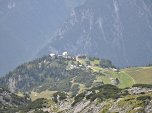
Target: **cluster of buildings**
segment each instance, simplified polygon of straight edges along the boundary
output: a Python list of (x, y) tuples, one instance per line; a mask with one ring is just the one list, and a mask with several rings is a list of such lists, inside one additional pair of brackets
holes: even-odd
[(67, 53), (69, 52), (63, 52), (62, 55), (58, 55), (53, 53), (49, 54), (50, 57), (55, 58), (62, 58), (71, 59), (75, 58)]
[(53, 53), (49, 54), (50, 57), (55, 58), (63, 58), (68, 60), (72, 60), (77, 62), (77, 64), (71, 64), (69, 68), (71, 69), (75, 69), (79, 68), (83, 66), (79, 61), (80, 59), (84, 59), (88, 58), (84, 55), (73, 56), (71, 55), (67, 52), (64, 52), (60, 55), (58, 55)]
[(76, 61), (79, 61), (79, 59), (84, 59), (88, 58), (84, 55), (73, 56), (71, 55), (67, 52), (64, 52), (60, 55), (58, 55), (53, 53), (49, 54), (50, 57), (55, 58), (63, 58), (67, 59), (72, 60), (72, 59)]
[[(83, 67), (83, 64), (80, 63), (80, 59), (81, 61), (82, 59), (86, 61), (85, 67), (88, 69), (89, 69), (93, 66), (88, 62), (90, 62), (87, 56), (85, 55), (81, 55), (73, 56), (69, 54), (69, 53), (65, 51), (66, 52), (62, 52), (64, 53), (58, 55), (53, 53), (49, 54), (50, 57), (55, 58), (63, 58), (68, 60), (72, 60), (77, 62), (77, 64), (72, 64), (70, 65), (70, 69), (78, 68)], [(115, 72), (116, 72), (119, 70), (115, 68), (107, 68), (108, 71), (109, 69)]]

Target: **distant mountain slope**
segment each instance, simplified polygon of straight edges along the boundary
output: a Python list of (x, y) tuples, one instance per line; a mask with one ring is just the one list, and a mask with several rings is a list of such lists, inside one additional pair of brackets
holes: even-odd
[(70, 17), (65, 21), (63, 25), (52, 38), (53, 38), (48, 45), (41, 50), (40, 53), (41, 54), (52, 52), (56, 52), (56, 53), (64, 51), (69, 51), (74, 54), (84, 54), (97, 56), (103, 58), (107, 58), (113, 61), (114, 64), (121, 67), (126, 66), (130, 66), (143, 65), (148, 64), (152, 62), (152, 8), (152, 4), (151, 0), (87, 0), (85, 4), (79, 7), (75, 8)]
[(84, 0), (31, 0), (0, 0), (0, 49), (1, 53), (0, 58), (0, 75), (1, 75), (16, 67), (18, 65), (36, 56), (37, 51), (46, 44), (49, 39), (56, 30), (57, 29), (58, 29), (68, 16), (71, 11), (74, 7), (78, 6), (83, 3)]

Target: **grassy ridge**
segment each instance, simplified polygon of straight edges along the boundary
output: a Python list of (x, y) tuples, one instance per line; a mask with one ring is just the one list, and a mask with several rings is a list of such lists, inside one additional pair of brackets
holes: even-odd
[(33, 101), (39, 98), (45, 98), (50, 99), (52, 96), (56, 91), (51, 91), (45, 90), (47, 91), (44, 91), (40, 93), (35, 92), (31, 92), (30, 97), (32, 100)]
[(152, 84), (152, 67), (134, 67), (130, 68), (123, 69), (123, 70), (126, 74), (128, 74), (134, 79), (136, 84)]

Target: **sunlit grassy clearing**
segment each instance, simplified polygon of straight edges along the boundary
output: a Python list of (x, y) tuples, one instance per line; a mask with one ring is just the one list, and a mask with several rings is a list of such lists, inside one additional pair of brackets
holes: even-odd
[(31, 92), (30, 96), (32, 100), (33, 101), (39, 98), (45, 98), (50, 99), (52, 96), (56, 91), (51, 91), (45, 90), (47, 91), (44, 91), (40, 93), (35, 92)]
[(123, 70), (125, 72), (131, 76), (135, 81), (137, 84), (152, 84), (152, 67), (141, 67), (139, 68), (127, 68)]

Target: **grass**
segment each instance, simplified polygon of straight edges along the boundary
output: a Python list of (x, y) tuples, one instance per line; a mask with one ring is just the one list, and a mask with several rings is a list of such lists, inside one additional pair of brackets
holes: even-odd
[(117, 86), (120, 88), (123, 88), (130, 87), (134, 84), (134, 80), (129, 76), (126, 74), (122, 72), (116, 73), (118, 72), (111, 72), (112, 79), (113, 78), (118, 78), (120, 82), (121, 83)]
[[(100, 67), (96, 66), (92, 66), (91, 69), (95, 72), (100, 72), (98, 71), (103, 70), (104, 72), (103, 74), (107, 75), (105, 76), (97, 76), (95, 81), (93, 82), (98, 82), (102, 81), (106, 84), (110, 84), (111, 82), (110, 78), (118, 78), (120, 80), (120, 84), (117, 86), (120, 88), (130, 87), (134, 84), (152, 84), (152, 66), (150, 67), (134, 67), (123, 69), (119, 72), (115, 72), (109, 69), (110, 70), (106, 70)], [(95, 62), (97, 62), (96, 60)]]
[[(98, 66), (94, 66), (92, 65), (99, 64), (99, 60), (93, 60), (95, 61), (91, 61), (91, 66), (92, 64), (91, 70), (92, 68), (93, 72), (98, 72), (102, 70), (104, 71), (103, 75), (104, 74), (107, 76), (102, 76), (98, 75), (96, 76), (96, 80), (93, 81), (96, 82), (102, 82), (103, 80), (104, 84), (111, 84), (111, 78), (118, 78), (120, 80), (120, 84), (118, 86), (119, 88), (123, 88), (130, 87), (135, 83), (133, 78), (129, 75), (128, 74), (123, 72), (123, 71), (118, 73), (111, 70), (106, 70)], [(85, 64), (85, 60), (82, 59), (78, 61), (81, 62), (83, 64)], [(80, 90), (85, 89), (83, 85), (79, 86), (84, 88), (79, 88), (82, 89)]]
[(96, 82), (102, 82), (103, 80), (104, 84), (110, 84), (111, 83), (110, 79), (106, 76), (96, 76), (96, 80), (93, 81)]
[(100, 61), (99, 60), (95, 60), (90, 62), (92, 66), (93, 65), (99, 65), (100, 63)]
[(80, 83), (76, 83), (72, 82), (72, 86), (76, 84), (80, 85), (79, 86), (79, 92), (77, 93), (81, 93), (85, 91), (86, 89), (85, 85)]
[(16, 95), (20, 97), (24, 97), (24, 94), (22, 92), (18, 92)]
[(109, 71), (112, 78), (118, 78), (120, 82), (118, 86), (119, 88), (123, 88), (130, 87), (134, 84), (134, 80), (129, 76), (125, 73), (121, 72), (116, 73), (118, 72)]
[(92, 66), (91, 68), (94, 72), (98, 72), (102, 70), (102, 68), (97, 66)]
[(139, 97), (139, 95), (129, 95), (125, 97), (118, 102), (118, 105), (121, 109), (124, 105), (125, 106), (130, 108), (129, 113), (132, 113), (143, 112), (143, 110), (136, 110), (133, 108), (138, 108), (139, 107), (143, 108), (145, 105), (144, 101), (137, 100), (137, 97)]
[[(114, 113), (118, 113), (119, 110), (123, 110), (125, 113), (124, 109), (125, 110), (126, 109), (128, 110), (125, 112), (129, 113), (136, 113), (138, 112), (143, 113), (144, 111), (142, 108), (144, 108), (145, 105), (147, 100), (145, 101), (143, 101), (136, 98), (138, 98), (142, 96), (148, 96), (152, 97), (152, 94), (141, 94), (139, 95), (128, 95), (124, 97), (119, 99), (120, 100), (114, 101), (116, 100), (106, 100), (104, 103), (104, 105), (100, 111), (100, 113), (109, 113), (107, 112)], [(109, 111), (110, 108), (112, 108), (112, 107), (115, 103), (115, 107), (116, 105), (118, 109), (111, 109), (113, 111)], [(141, 109), (134, 109), (136, 108), (140, 108)]]
[(86, 64), (85, 59), (80, 59), (78, 60), (81, 64), (85, 65)]
[(108, 113), (110, 108), (111, 108), (113, 103), (111, 99), (110, 101), (108, 100), (107, 99), (106, 103), (99, 112), (100, 113)]
[[(110, 84), (111, 82), (111, 78), (118, 78), (120, 80), (120, 84), (117, 86), (120, 88), (130, 87), (134, 84), (152, 84), (152, 66), (150, 67), (134, 67), (123, 69), (118, 73), (119, 72), (115, 72), (109, 69), (109, 70), (104, 69), (98, 66), (95, 66), (95, 65), (100, 63), (99, 60), (93, 60), (95, 61), (90, 61), (91, 65), (91, 68), (93, 72), (98, 72), (102, 70), (106, 76), (100, 76), (100, 75), (95, 78), (97, 79), (93, 81), (95, 82), (99, 82), (103, 81), (106, 84)], [(86, 64), (85, 59), (79, 59), (79, 61), (80, 63), (85, 65)]]
[(51, 91), (48, 90), (44, 91), (40, 93), (35, 92), (31, 92), (30, 97), (32, 101), (34, 101), (41, 98), (46, 98), (47, 100), (47, 105), (46, 103), (47, 107), (47, 108), (51, 108), (53, 112), (57, 112), (59, 109), (55, 102), (52, 100), (53, 94), (57, 91)]
[(133, 68), (129, 68), (123, 69), (124, 72), (128, 74), (134, 79), (136, 84), (152, 84), (152, 67), (141, 67), (135, 68), (137, 67)]
[[(100, 64), (100, 60), (93, 60), (95, 61), (90, 61), (90, 65), (92, 66), (99, 65)], [(78, 60), (81, 64), (86, 65), (86, 59), (78, 59)]]
[(106, 69), (104, 74), (106, 75), (104, 76), (97, 75), (96, 78), (97, 79), (93, 81), (95, 82), (99, 82), (103, 81), (105, 85), (106, 84), (111, 84), (111, 79), (113, 79), (118, 78), (120, 82), (118, 86), (119, 88), (123, 88), (130, 87), (134, 84), (134, 80), (135, 79), (131, 78), (132, 77), (127, 74), (123, 72), (118, 72), (118, 73), (113, 71), (107, 70)]
[(51, 99), (52, 95), (57, 91), (51, 91), (45, 90), (47, 91), (44, 91), (40, 93), (35, 92), (31, 92), (30, 96), (32, 100), (33, 101), (39, 98), (42, 98)]
[(122, 72), (121, 71), (118, 75), (120, 80), (120, 84), (118, 86), (119, 88), (123, 88), (130, 87), (134, 84), (134, 79), (133, 79), (128, 75)]
[[(91, 67), (93, 72), (100, 72), (102, 70), (103, 75), (96, 75), (96, 80), (95, 78), (94, 83), (99, 82), (103, 82), (105, 84), (111, 84), (111, 79), (113, 79), (118, 78), (120, 82), (118, 85), (119, 88), (123, 88), (130, 87), (134, 84), (152, 84), (152, 67), (136, 67), (126, 68), (119, 71), (121, 72), (116, 72), (110, 69), (104, 69), (98, 66), (94, 66), (100, 62), (97, 60), (93, 60), (95, 61), (91, 61), (91, 65), (92, 65)], [(50, 99), (52, 95), (55, 92), (53, 91), (49, 91), (47, 90), (40, 93), (32, 92), (31, 93), (30, 98), (31, 96), (32, 100), (35, 100), (39, 98), (45, 98)], [(80, 88), (79, 93), (83, 92), (86, 88), (84, 84), (78, 84), (80, 85), (79, 88)], [(85, 60), (84, 59), (80, 59), (79, 62), (82, 62), (80, 63), (85, 64)], [(73, 85), (78, 83), (76, 83), (72, 82)], [(22, 96), (21, 94), (18, 95)], [(68, 63), (71, 64), (71, 62)]]
[(80, 88), (79, 93), (80, 93), (84, 92), (86, 88), (84, 84), (79, 84), (80, 87), (78, 88)]
[[(91, 61), (91, 68), (93, 71), (94, 72), (98, 72), (102, 70), (106, 76), (100, 76), (100, 75), (95, 78), (97, 79), (93, 81), (95, 82), (99, 82), (103, 81), (106, 84), (111, 84), (111, 78), (118, 78), (120, 80), (120, 84), (117, 86), (120, 88), (130, 87), (134, 84), (152, 84), (152, 67), (134, 67), (123, 69), (119, 72), (115, 72), (109, 69), (109, 70), (104, 69), (98, 66), (95, 66), (95, 64), (99, 64), (99, 60), (93, 60), (95, 61)], [(79, 63), (80, 62), (83, 64), (85, 64), (85, 60), (83, 59), (79, 59)]]

